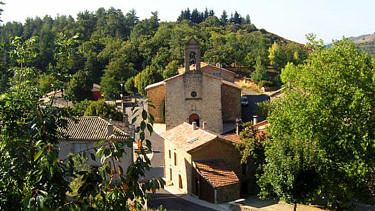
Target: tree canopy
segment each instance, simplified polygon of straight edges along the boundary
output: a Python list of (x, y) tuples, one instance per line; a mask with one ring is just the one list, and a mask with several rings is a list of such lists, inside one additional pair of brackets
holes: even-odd
[(313, 51), (303, 64), (296, 65), (289, 63), (282, 71), (281, 78), (284, 83), (290, 82), (290, 87), (286, 89), (284, 97), (272, 103), (268, 118), (270, 125), (267, 131), (269, 140), (264, 142), (265, 152), (265, 159), (264, 172), (260, 177), (258, 183), (261, 188), (261, 195), (265, 197), (276, 197), (294, 203), (300, 203), (323, 202), (327, 205), (334, 208), (347, 207), (353, 197), (359, 198), (369, 194), (368, 183), (369, 179), (374, 170), (375, 158), (375, 100), (375, 61), (365, 53), (356, 49), (353, 43), (348, 40), (335, 41), (330, 48), (325, 48), (322, 43), (312, 39), (309, 47)]

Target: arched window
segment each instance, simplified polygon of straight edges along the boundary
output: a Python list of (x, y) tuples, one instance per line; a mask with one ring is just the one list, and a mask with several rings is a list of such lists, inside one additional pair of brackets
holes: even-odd
[(190, 52), (189, 57), (189, 58), (190, 65), (194, 65), (192, 64), (196, 65), (196, 52)]
[(182, 178), (180, 174), (179, 176), (179, 188), (182, 189), (183, 187)]

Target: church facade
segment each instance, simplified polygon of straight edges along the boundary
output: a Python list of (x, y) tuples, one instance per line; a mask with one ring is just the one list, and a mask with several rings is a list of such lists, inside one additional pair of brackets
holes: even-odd
[[(233, 129), (235, 125), (235, 121), (240, 118), (241, 114), (240, 97), (241, 99), (241, 88), (230, 81), (235, 76), (228, 71), (218, 67), (216, 72), (221, 73), (216, 75), (212, 73), (213, 68), (209, 68), (210, 71), (202, 71), (200, 57), (200, 45), (195, 39), (191, 38), (185, 45), (185, 70), (180, 74), (146, 87), (147, 94), (155, 108), (149, 107), (149, 111), (155, 118), (155, 122), (165, 122), (167, 130), (172, 128), (184, 122), (191, 123), (195, 121), (198, 127), (205, 122), (208, 129), (217, 133), (222, 133), (229, 129)], [(225, 78), (220, 77), (222, 73)]]

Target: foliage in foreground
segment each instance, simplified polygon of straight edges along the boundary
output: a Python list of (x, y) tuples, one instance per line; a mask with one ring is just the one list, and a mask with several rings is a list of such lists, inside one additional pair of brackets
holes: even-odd
[(273, 102), (268, 117), (270, 124), (268, 131), (269, 140), (263, 143), (265, 150), (265, 164), (263, 168), (264, 173), (259, 178), (258, 183), (261, 189), (260, 195), (267, 198), (274, 197), (294, 203), (322, 203), (330, 207), (338, 209), (349, 206), (353, 198), (360, 199), (367, 196), (371, 190), (368, 190), (370, 177), (374, 170), (375, 156), (375, 62), (363, 52), (356, 49), (353, 43), (349, 40), (335, 41), (330, 49), (323, 47), (322, 43), (311, 40), (311, 47), (313, 51), (304, 64), (296, 66), (290, 63), (282, 71), (281, 77), (284, 83), (291, 82), (291, 87), (286, 90), (285, 97)]
[[(115, 142), (110, 139), (97, 142), (95, 151), (101, 165), (97, 168), (82, 168), (73, 154), (65, 160), (59, 160), (58, 155), (59, 151), (58, 142), (63, 136), (59, 128), (64, 127), (71, 116), (70, 110), (52, 106), (52, 102), (47, 104), (40, 101), (43, 94), (37, 87), (37, 77), (33, 72), (33, 67), (24, 65), (30, 63), (30, 59), (34, 58), (34, 54), (27, 54), (19, 49), (24, 49), (24, 43), (19, 43), (15, 50), (15, 65), (13, 69), (17, 70), (12, 79), (12, 86), (4, 93), (0, 95), (0, 206), (0, 210), (24, 210), (29, 209), (33, 210), (40, 209), (52, 210), (73, 209), (122, 210), (140, 209), (149, 197), (149, 191), (153, 192), (164, 185), (163, 179), (141, 180), (145, 173), (150, 167), (150, 161), (146, 155), (146, 150), (151, 150), (151, 142), (144, 138), (146, 132), (152, 133), (153, 117), (146, 112), (141, 105), (140, 109), (141, 117), (134, 115), (133, 124), (138, 118), (142, 118), (139, 126), (135, 127), (135, 131), (138, 135), (139, 157), (127, 169), (123, 169), (119, 164), (124, 155), (124, 148), (132, 145), (135, 140), (130, 136), (126, 142)], [(90, 155), (90, 159), (96, 160), (95, 154), (82, 152), (82, 156)], [(142, 142), (147, 142), (144, 148)], [(74, 195), (72, 187), (76, 190)], [(138, 112), (134, 109), (134, 114)]]

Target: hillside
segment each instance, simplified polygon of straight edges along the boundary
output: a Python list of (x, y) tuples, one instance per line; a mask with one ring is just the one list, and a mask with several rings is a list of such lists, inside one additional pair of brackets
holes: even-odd
[[(92, 12), (87, 11), (78, 13), (76, 19), (70, 16), (61, 15), (54, 18), (49, 16), (30, 18), (23, 23), (9, 22), (0, 25), (0, 43), (6, 46), (14, 42), (13, 36), (17, 36), (20, 41), (30, 40), (30, 48), (35, 50), (35, 57), (29, 59), (28, 65), (36, 70), (39, 82), (44, 84), (46, 92), (56, 88), (49, 84), (53, 82), (69, 86), (68, 82), (72, 79), (89, 83), (96, 83), (101, 85), (101, 90), (107, 98), (118, 98), (121, 90), (121, 84), (128, 84), (124, 88), (129, 92), (138, 92), (144, 94), (144, 86), (175, 75), (178, 67), (184, 64), (184, 44), (190, 37), (194, 37), (201, 43), (201, 59), (212, 64), (220, 63), (224, 67), (231, 68), (238, 73), (251, 78), (250, 72), (258, 66), (260, 71), (272, 64), (269, 58), (269, 50), (272, 46), (278, 70), (285, 66), (287, 62), (305, 59), (304, 46), (269, 32), (264, 29), (258, 29), (250, 20), (249, 16), (243, 17), (237, 13), (228, 17), (224, 10), (222, 15), (216, 16), (213, 11), (209, 12), (200, 12), (196, 9), (183, 11), (176, 21), (162, 22), (159, 18), (157, 12), (153, 12), (150, 17), (140, 20), (133, 9), (127, 12), (113, 8), (107, 9), (101, 8)], [(3, 49), (0, 53), (0, 93), (9, 87), (9, 79), (13, 77), (13, 73), (8, 70), (14, 65), (8, 55), (14, 46)], [(61, 55), (62, 49), (69, 49), (68, 55)], [(272, 84), (280, 82), (277, 78)], [(267, 78), (261, 76), (259, 81)], [(275, 42), (280, 44), (273, 47)], [(49, 83), (42, 83), (48, 79)]]
[(362, 35), (355, 37), (350, 37), (350, 39), (352, 39), (358, 48), (362, 49), (367, 52), (371, 55), (375, 57), (375, 33), (372, 34)]

